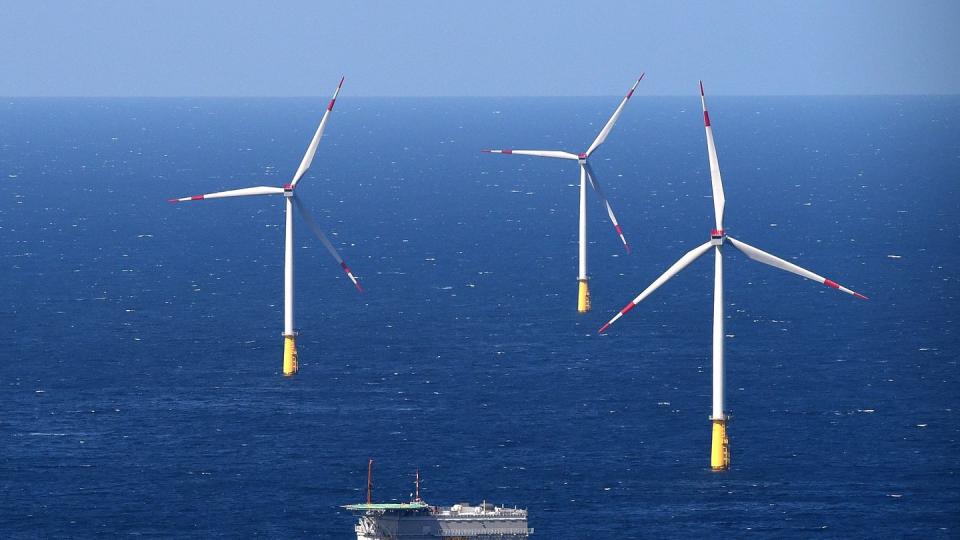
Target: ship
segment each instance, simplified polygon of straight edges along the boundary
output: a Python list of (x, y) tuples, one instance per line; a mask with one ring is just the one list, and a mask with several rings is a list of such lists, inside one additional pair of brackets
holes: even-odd
[(463, 502), (447, 506), (435, 506), (428, 504), (421, 499), (419, 470), (416, 475), (416, 495), (410, 502), (396, 503), (373, 503), (372, 498), (372, 460), (368, 462), (367, 503), (345, 505), (341, 507), (359, 516), (355, 529), (357, 540), (436, 540), (440, 538), (448, 540), (517, 540), (529, 538), (535, 530), (527, 525), (527, 510), (515, 507), (498, 506), (484, 501), (478, 506)]

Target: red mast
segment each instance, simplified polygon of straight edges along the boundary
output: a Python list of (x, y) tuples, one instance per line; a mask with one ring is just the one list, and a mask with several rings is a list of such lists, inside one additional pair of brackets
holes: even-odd
[(367, 493), (367, 503), (368, 505), (372, 504), (372, 492), (373, 488), (372, 477), (372, 468), (373, 460), (369, 458), (368, 465)]

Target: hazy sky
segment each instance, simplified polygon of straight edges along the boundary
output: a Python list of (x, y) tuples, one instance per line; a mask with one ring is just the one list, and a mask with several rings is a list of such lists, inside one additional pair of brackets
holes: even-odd
[(694, 91), (697, 78), (704, 78), (712, 94), (960, 94), (960, 0), (934, 1), (659, 1), (400, 1), (244, 1), (240, 0), (72, 1), (0, 0), (0, 47), (2, 71), (0, 96), (312, 96), (329, 94), (341, 74), (347, 75), (350, 95), (615, 95), (623, 92), (645, 70), (644, 94), (684, 95)]

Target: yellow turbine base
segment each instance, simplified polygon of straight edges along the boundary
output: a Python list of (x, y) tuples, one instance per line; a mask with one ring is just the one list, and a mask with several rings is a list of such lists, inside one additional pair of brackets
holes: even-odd
[(292, 376), (298, 372), (298, 360), (295, 340), (295, 336), (291, 335), (285, 335), (284, 338), (283, 374), (286, 376)]
[(730, 460), (729, 441), (726, 431), (726, 419), (713, 419), (711, 461), (711, 468), (715, 471), (721, 471), (729, 469), (730, 465)]
[(588, 281), (585, 279), (580, 279), (579, 282), (578, 305), (578, 312), (583, 313), (590, 311), (591, 305)]

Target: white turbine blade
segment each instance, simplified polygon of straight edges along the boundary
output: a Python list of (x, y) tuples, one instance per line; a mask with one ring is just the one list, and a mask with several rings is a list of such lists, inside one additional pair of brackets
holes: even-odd
[(292, 197), (306, 223), (337, 262), (354, 285), (359, 292), (364, 292), (358, 281), (328, 238), (314, 220), (298, 197)]
[(827, 286), (865, 300), (868, 298), (863, 295), (841, 286), (835, 282), (777, 257), (729, 236), (726, 236), (727, 240), (735, 247), (746, 254), (750, 258), (754, 260), (786, 271), (823, 284)]
[(210, 199), (247, 196), (278, 194), (284, 194), (284, 188), (276, 187), (259, 186), (257, 187), (252, 187), (213, 193), (197, 195), (180, 198), (168, 199), (168, 202), (174, 203)]
[(491, 150), (485, 149), (481, 151), (485, 153), (504, 154), (509, 154), (535, 156), (541, 157), (554, 158), (577, 160), (579, 159), (577, 155), (568, 152), (560, 151), (532, 150), (519, 150), (503, 149)]
[(705, 98), (702, 81), (700, 81), (700, 89), (709, 161), (710, 168), (713, 200), (715, 211), (715, 216), (716, 230), (722, 231), (723, 227), (723, 216), (725, 201), (719, 164), (709, 116), (705, 103)]
[(709, 250), (712, 246), (711, 240), (688, 252), (675, 263), (663, 274), (658, 278), (639, 295), (629, 303), (616, 315), (608, 322), (599, 329), (598, 333), (602, 333), (610, 326), (656, 290), (662, 285), (699, 257)]
[(589, 148), (584, 154), (588, 157), (603, 143), (611, 131), (619, 118), (626, 104), (629, 100), (637, 87), (644, 77), (644, 72), (638, 79), (630, 90), (622, 100), (617, 108), (604, 127), (600, 132)]
[(325, 129), (327, 122), (343, 83), (344, 79), (343, 76), (334, 92), (331, 100), (311, 141), (299, 167), (290, 184), (295, 187), (301, 178), (310, 167)]
[(584, 163), (584, 167), (587, 174), (587, 177), (590, 183), (600, 198), (607, 211), (608, 215), (628, 254), (631, 252), (630, 247), (618, 222), (610, 204), (603, 192), (598, 181), (595, 177), (591, 167), (588, 164)]

